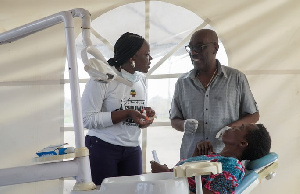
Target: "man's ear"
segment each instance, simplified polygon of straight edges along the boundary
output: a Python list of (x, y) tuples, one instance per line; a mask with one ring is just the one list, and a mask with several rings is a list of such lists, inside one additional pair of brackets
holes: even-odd
[(248, 146), (248, 142), (244, 141), (241, 141), (240, 144), (241, 147), (247, 147)]
[(216, 54), (218, 50), (217, 46), (213, 52), (213, 54)]
[(215, 45), (215, 46), (216, 54), (217, 52), (219, 48), (219, 47), (218, 43), (213, 44)]

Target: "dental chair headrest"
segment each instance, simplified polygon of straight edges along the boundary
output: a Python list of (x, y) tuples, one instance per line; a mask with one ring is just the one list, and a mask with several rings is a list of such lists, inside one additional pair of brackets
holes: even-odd
[(256, 160), (248, 161), (245, 163), (245, 168), (248, 170), (256, 170), (261, 168), (277, 160), (278, 159), (278, 155), (276, 153), (272, 152), (270, 152), (270, 153), (263, 157)]

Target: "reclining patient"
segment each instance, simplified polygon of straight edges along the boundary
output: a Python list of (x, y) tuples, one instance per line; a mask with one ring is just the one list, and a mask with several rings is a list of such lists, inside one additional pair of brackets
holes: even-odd
[[(224, 132), (222, 136), (222, 140), (225, 146), (219, 154), (214, 154), (212, 146), (210, 142), (199, 142), (196, 147), (194, 152), (193, 157), (181, 161), (176, 165), (181, 165), (186, 162), (199, 161), (221, 162), (223, 172), (218, 174), (205, 175), (201, 176), (203, 191), (204, 194), (215, 193), (221, 194), (228, 193), (234, 193), (235, 189), (244, 177), (245, 173), (245, 168), (240, 161), (245, 160), (253, 160), (258, 159), (266, 155), (270, 152), (271, 144), (271, 138), (268, 131), (266, 129), (262, 124), (248, 124), (246, 125), (233, 127)], [(151, 161), (151, 168), (153, 173), (173, 171), (165, 165), (161, 165), (157, 162)], [(191, 194), (196, 192), (196, 184), (193, 176), (188, 179)]]

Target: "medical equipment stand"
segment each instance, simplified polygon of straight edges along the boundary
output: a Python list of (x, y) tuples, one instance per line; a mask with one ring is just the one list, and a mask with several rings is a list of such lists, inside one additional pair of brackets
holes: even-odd
[(58, 24), (64, 22), (67, 51), (67, 57), (70, 80), (71, 98), (75, 137), (75, 159), (70, 161), (64, 161), (41, 164), (4, 169), (0, 169), (0, 186), (2, 186), (39, 181), (45, 180), (58, 179), (62, 177), (69, 177), (76, 176), (76, 183), (73, 189), (76, 190), (90, 190), (95, 189), (95, 185), (92, 181), (88, 154), (88, 150), (85, 146), (84, 141), (84, 136), (82, 118), (78, 76), (77, 67), (77, 60), (75, 44), (74, 29), (74, 24), (73, 17), (82, 17), (83, 30), (90, 27), (90, 15), (88, 11), (80, 8), (68, 11), (63, 11), (11, 30), (0, 34), (0, 45), (12, 42)]

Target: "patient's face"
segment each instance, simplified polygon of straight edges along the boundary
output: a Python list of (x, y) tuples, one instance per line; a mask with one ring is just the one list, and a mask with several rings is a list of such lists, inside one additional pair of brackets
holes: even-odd
[(222, 136), (222, 140), (225, 145), (238, 145), (241, 143), (239, 142), (244, 142), (246, 141), (245, 136), (249, 131), (253, 130), (257, 130), (259, 128), (255, 125), (257, 124), (244, 124), (246, 125), (239, 126), (235, 126), (231, 128), (226, 131), (225, 132)]

